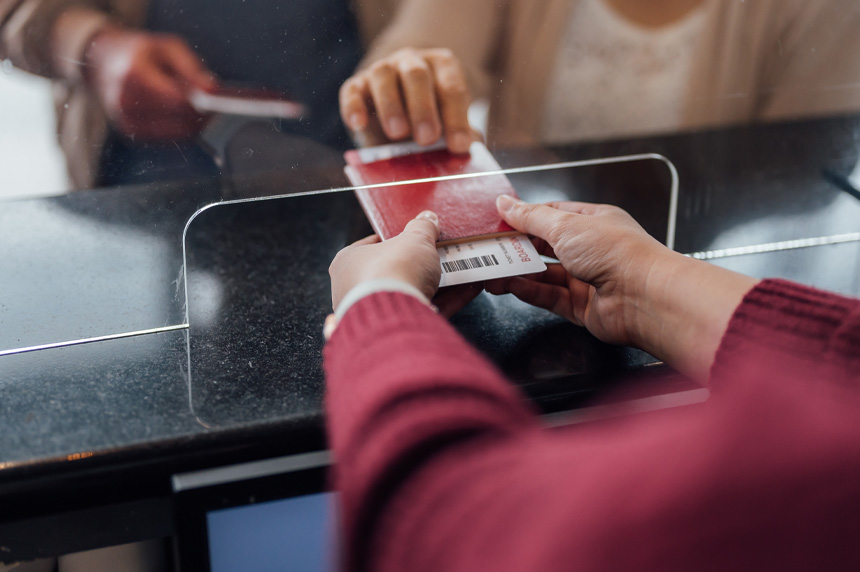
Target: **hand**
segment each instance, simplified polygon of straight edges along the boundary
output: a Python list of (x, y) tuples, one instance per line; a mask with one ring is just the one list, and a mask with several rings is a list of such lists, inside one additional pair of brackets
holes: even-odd
[(192, 87), (207, 91), (214, 89), (216, 82), (190, 48), (179, 37), (131, 31), (110, 25), (96, 34), (86, 52), (84, 76), (91, 88), (96, 94), (115, 127), (125, 135), (146, 140), (188, 139), (198, 135), (205, 123), (205, 117), (195, 111), (188, 101), (187, 93)]
[[(493, 294), (509, 292), (526, 302), (550, 310), (585, 328), (605, 342), (630, 345), (637, 339), (637, 314), (626, 306), (644, 296), (650, 269), (661, 259), (672, 260), (675, 255), (650, 236), (625, 211), (613, 206), (571, 202), (552, 203), (545, 205), (530, 205), (512, 201), (500, 201), (500, 213), (510, 225), (539, 238), (535, 242), (540, 253), (559, 260), (561, 264), (549, 264), (546, 272), (530, 277), (515, 277), (487, 282), (485, 286)], [(509, 204), (513, 205), (507, 210), (501, 210)]]
[(445, 287), (439, 290), (431, 300), (432, 304), (438, 309), (439, 314), (446, 318), (450, 318), (462, 309), (484, 291), (482, 282), (476, 282)]
[(441, 265), (435, 244), (439, 234), (438, 216), (429, 211), (425, 211), (408, 223), (401, 234), (384, 242), (375, 235), (362, 239), (343, 249), (337, 254), (329, 268), (332, 291), (332, 305), (336, 310), (345, 295), (358, 284), (375, 279), (390, 278), (400, 280), (415, 287), (430, 300), (436, 292), (441, 278)]
[(454, 153), (466, 153), (475, 137), (469, 124), (467, 114), (471, 99), (462, 65), (449, 49), (420, 49), (404, 48), (358, 72), (344, 83), (340, 90), (340, 109), (342, 118), (347, 127), (363, 137), (368, 144), (382, 144), (374, 135), (380, 131), (390, 141), (402, 140), (411, 135), (418, 144), (427, 145), (434, 143), (444, 134), (449, 150)]
[(745, 294), (756, 284), (756, 280), (673, 252), (648, 235), (625, 211), (613, 206), (571, 202), (530, 205), (502, 195), (497, 204), (501, 215), (512, 227), (537, 237), (538, 252), (559, 260), (561, 264), (551, 265), (546, 272), (531, 278), (517, 277), (488, 282), (484, 286), (494, 295), (509, 292), (526, 302), (551, 310), (585, 327), (603, 341), (640, 347), (695, 378), (706, 379), (716, 350), (731, 316)]

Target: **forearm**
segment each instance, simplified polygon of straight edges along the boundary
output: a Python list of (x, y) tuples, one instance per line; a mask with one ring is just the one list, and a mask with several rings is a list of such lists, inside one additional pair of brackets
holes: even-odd
[[(855, 379), (860, 371), (860, 312), (860, 301), (779, 280), (762, 281), (673, 253), (655, 263), (646, 282), (646, 291), (636, 308), (637, 324), (636, 344), (686, 374), (701, 381), (737, 377), (729, 372), (733, 367), (783, 373), (798, 378), (818, 379), (822, 377), (822, 368), (830, 370), (824, 377), (835, 380)], [(756, 375), (745, 375), (745, 379), (755, 379)]]
[(660, 258), (650, 270), (641, 302), (637, 306), (637, 330), (635, 341), (637, 345), (690, 377), (704, 382), (707, 378), (716, 353), (731, 318), (747, 293), (758, 283), (756, 279), (672, 252)]
[[(807, 397), (790, 379), (742, 377), (749, 391), (732, 393), (699, 409), (678, 409), (599, 424), (544, 431), (507, 396), (506, 384), (453, 343), (434, 346), (431, 340), (449, 332), (425, 317), (406, 318), (396, 330), (373, 329), (353, 348), (338, 345), (356, 333), (340, 329), (361, 326), (360, 314), (346, 315), (327, 350), (328, 410), (342, 508), (347, 570), (414, 571), (615, 570), (699, 569), (706, 563), (715, 569), (730, 569), (746, 562), (754, 570), (790, 562), (794, 558), (827, 555), (828, 563), (847, 559), (854, 544), (829, 543), (830, 535), (813, 535), (795, 523), (831, 518), (857, 499), (851, 468), (857, 463), (856, 423), (851, 404), (820, 392)], [(827, 492), (808, 503), (785, 502), (801, 488)], [(415, 357), (427, 353), (440, 361), (425, 368)], [(473, 385), (454, 376), (469, 369)], [(707, 521), (708, 534), (695, 533), (696, 525)], [(624, 550), (617, 550), (617, 538), (625, 538)], [(412, 312), (417, 306), (391, 307)]]
[[(0, 58), (8, 58), (18, 68), (50, 78), (73, 80), (79, 79), (76, 62), (80, 61), (88, 39), (100, 20), (107, 18), (106, 11), (101, 11), (103, 2), (78, 0), (0, 0)], [(65, 23), (58, 28), (61, 20)]]
[(474, 440), (527, 431), (538, 426), (535, 418), (515, 390), (442, 319), (421, 303), (403, 294), (374, 294), (358, 303), (346, 313), (325, 351), (327, 387), (326, 407), (330, 442), (336, 460), (338, 489), (341, 493), (348, 556), (351, 566), (365, 559), (363, 551), (376, 531), (375, 526), (388, 501), (418, 469), (449, 451)]
[(94, 9), (82, 7), (74, 7), (63, 12), (57, 19), (53, 27), (51, 37), (51, 55), (53, 68), (61, 78), (71, 82), (87, 80), (87, 53), (95, 37), (104, 30), (116, 25), (107, 14)]

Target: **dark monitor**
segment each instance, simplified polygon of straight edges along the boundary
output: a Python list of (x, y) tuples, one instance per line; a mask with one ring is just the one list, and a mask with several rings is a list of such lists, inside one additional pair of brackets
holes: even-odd
[(235, 572), (251, 570), (258, 572), (278, 571), (327, 572), (337, 569), (337, 542), (334, 494), (326, 490), (326, 472), (330, 458), (325, 451), (241, 464), (173, 476), (176, 535), (176, 561), (179, 572)]

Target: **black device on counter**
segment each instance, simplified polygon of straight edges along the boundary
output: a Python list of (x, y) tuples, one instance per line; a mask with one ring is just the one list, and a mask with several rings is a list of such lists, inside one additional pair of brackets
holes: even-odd
[(244, 570), (259, 572), (294, 570), (327, 572), (337, 570), (337, 542), (334, 493), (326, 490), (326, 472), (330, 463), (328, 452), (321, 451), (240, 464), (176, 475), (172, 479), (174, 498), (176, 564), (180, 572), (230, 572)]

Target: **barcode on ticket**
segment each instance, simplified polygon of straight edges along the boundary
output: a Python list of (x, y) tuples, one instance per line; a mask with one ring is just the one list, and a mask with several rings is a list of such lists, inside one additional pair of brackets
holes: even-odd
[(499, 263), (495, 255), (487, 255), (457, 260), (442, 262), (442, 267), (444, 271), (448, 273), (490, 266), (498, 266)]

